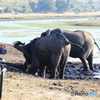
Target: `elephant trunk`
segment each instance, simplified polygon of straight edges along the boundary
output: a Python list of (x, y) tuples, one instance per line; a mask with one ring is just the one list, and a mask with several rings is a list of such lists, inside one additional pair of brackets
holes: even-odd
[(24, 53), (22, 54), (25, 54), (30, 60), (31, 58), (28, 52), (24, 49), (24, 45), (21, 44), (21, 47), (20, 44), (14, 44), (13, 42), (13, 47), (22, 52)]

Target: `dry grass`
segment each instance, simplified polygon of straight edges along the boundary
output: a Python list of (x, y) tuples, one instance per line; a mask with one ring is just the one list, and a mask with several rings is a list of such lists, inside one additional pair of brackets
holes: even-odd
[(81, 13), (77, 14), (69, 12), (65, 12), (67, 13), (61, 14), (52, 13), (46, 14), (33, 13), (23, 14), (0, 14), (0, 19), (37, 19), (41, 18), (39, 19), (52, 18), (60, 18), (63, 17), (61, 18), (72, 17), (87, 17), (96, 16), (94, 17), (98, 16), (96, 17), (100, 16), (100, 12), (93, 12), (85, 13)]
[(1, 100), (88, 100), (99, 100), (100, 97), (94, 96), (71, 96), (71, 94), (70, 93), (77, 90), (79, 92), (83, 91), (86, 92), (96, 92), (100, 94), (100, 90), (99, 85), (100, 82), (96, 81), (92, 81), (88, 82), (87, 81), (69, 80), (54, 80), (44, 79), (39, 77), (35, 77), (31, 75), (23, 74), (25, 73), (11, 72), (6, 72), (5, 78), (4, 80), (3, 95), (3, 99)]

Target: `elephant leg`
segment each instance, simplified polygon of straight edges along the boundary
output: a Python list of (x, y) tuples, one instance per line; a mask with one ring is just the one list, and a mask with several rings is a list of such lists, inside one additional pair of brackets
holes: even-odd
[(38, 67), (34, 67), (32, 64), (31, 67), (28, 68), (28, 73), (35, 75), (38, 70)]
[(94, 71), (92, 70), (94, 70), (93, 59), (93, 53), (92, 52), (88, 58), (87, 57), (87, 62), (88, 60), (90, 70)]
[(45, 78), (46, 70), (46, 66), (40, 66), (39, 71), (39, 76)]
[(90, 71), (90, 69), (88, 65), (87, 66), (86, 58), (84, 56), (80, 57), (80, 58), (84, 66), (84, 70), (82, 71)]
[(27, 65), (28, 65), (26, 61), (25, 61), (24, 65), (26, 71), (27, 69)]
[(60, 79), (64, 79), (64, 70), (65, 66), (60, 66), (60, 70), (59, 77)]
[[(50, 78), (54, 78), (55, 80), (56, 76), (56, 73), (60, 63), (61, 57), (62, 55), (59, 53), (58, 55), (52, 54), (51, 57), (51, 66), (52, 70), (51, 68), (52, 72), (51, 70)], [(59, 54), (60, 54), (60, 55), (59, 56)]]
[(59, 77), (60, 79), (64, 79), (64, 74), (65, 68), (67, 65), (68, 58), (67, 56), (66, 61), (65, 59), (63, 63), (65, 64), (61, 64), (60, 69)]
[(28, 72), (34, 75), (35, 75), (38, 70), (40, 67), (40, 63), (37, 59), (37, 61), (34, 61), (28, 69)]
[(50, 79), (55, 79), (56, 78), (56, 74), (58, 65), (52, 65), (52, 70), (50, 75)]

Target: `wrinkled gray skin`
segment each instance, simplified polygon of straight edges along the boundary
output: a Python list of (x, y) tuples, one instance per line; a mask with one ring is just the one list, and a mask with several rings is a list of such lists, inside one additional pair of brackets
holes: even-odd
[[(42, 37), (46, 36), (50, 34), (58, 33), (62, 33), (69, 41), (79, 45), (83, 47), (85, 50), (85, 51), (79, 48), (80, 47), (75, 47), (75, 45), (71, 45), (71, 48), (70, 57), (76, 58), (80, 58), (80, 59), (82, 62), (84, 66), (84, 70), (82, 71), (88, 71), (92, 70), (92, 71), (94, 70), (93, 61), (93, 54), (94, 44), (96, 44), (99, 49), (100, 50), (99, 46), (97, 44), (91, 34), (85, 31), (78, 30), (76, 31), (72, 31), (57, 29), (53, 29), (55, 30), (47, 30), (47, 31), (42, 33), (41, 36)], [(88, 64), (87, 63), (88, 60)], [(87, 65), (89, 64), (89, 66)]]
[[(46, 66), (50, 69), (51, 69), (50, 79), (51, 78), (55, 78), (56, 76), (56, 72), (58, 68), (58, 65), (60, 70), (59, 74), (59, 78), (63, 79), (64, 77), (64, 69), (66, 66), (69, 55), (70, 54), (71, 46), (70, 44), (76, 45), (70, 42), (69, 41), (64, 35), (60, 34), (51, 34), (45, 37), (39, 38), (37, 38), (35, 39), (28, 44), (27, 45), (23, 45), (23, 43), (19, 42), (15, 42), (14, 45), (14, 47), (22, 52), (23, 52), (24, 56), (26, 60), (25, 64), (30, 68), (28, 68), (28, 72), (34, 74), (34, 76), (37, 71), (39, 68), (39, 76), (41, 76), (45, 77), (45, 68), (46, 70), (45, 66)], [(82, 50), (84, 49), (80, 47)], [(31, 63), (31, 67), (29, 66)], [(76, 47), (78, 46), (77, 44)]]

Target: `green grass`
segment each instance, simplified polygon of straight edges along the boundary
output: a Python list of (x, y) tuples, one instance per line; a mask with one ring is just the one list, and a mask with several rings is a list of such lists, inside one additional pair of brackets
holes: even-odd
[(95, 19), (90, 19), (92, 20), (84, 21), (69, 21), (71, 22), (67, 21), (62, 21), (52, 22), (44, 23), (46, 22), (42, 23), (21, 23), (19, 24), (25, 25), (31, 27), (37, 27), (50, 28), (54, 29), (55, 28), (69, 29), (79, 29), (92, 28), (100, 28), (100, 20), (98, 19), (99, 20)]
[(16, 30), (21, 29), (21, 27), (11, 26), (0, 26), (0, 30)]
[(90, 19), (87, 21), (76, 21), (72, 22), (71, 20), (68, 24), (74, 26), (82, 26), (95, 27), (99, 27), (100, 29), (100, 19)]

